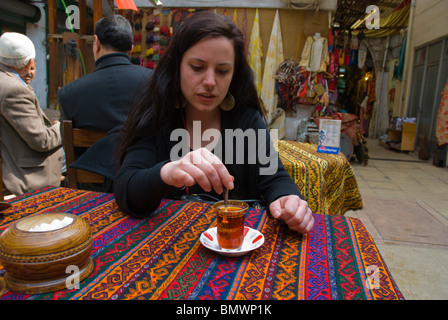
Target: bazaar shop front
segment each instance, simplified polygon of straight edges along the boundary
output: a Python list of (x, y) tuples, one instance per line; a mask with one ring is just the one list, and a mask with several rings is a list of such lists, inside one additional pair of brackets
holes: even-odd
[[(152, 1), (134, 0), (134, 9), (119, 6), (122, 1), (117, 1), (111, 12), (116, 12), (126, 17), (132, 25), (134, 33), (134, 50), (131, 56), (132, 62), (147, 68), (157, 68), (158, 62), (165, 53), (171, 37), (182, 22), (196, 10), (210, 10), (230, 16), (245, 35), (248, 59), (254, 72), (257, 88), (266, 113), (266, 119), (270, 128), (279, 130), (279, 137), (286, 140), (318, 142), (318, 125), (321, 118), (341, 119), (341, 149), (348, 158), (358, 153), (358, 161), (364, 162), (365, 137), (377, 138), (389, 130), (398, 94), (394, 89), (395, 70), (400, 70), (400, 52), (405, 34), (402, 27), (387, 27), (392, 35), (378, 35), (366, 29), (364, 22), (356, 29), (335, 23), (338, 7), (337, 0), (291, 2), (282, 0), (253, 2), (249, 1), (228, 1), (221, 3), (210, 1)], [(106, 8), (100, 6), (101, 1), (93, 1), (98, 6), (79, 13), (88, 18), (75, 30), (54, 23), (69, 15), (58, 5), (57, 19), (49, 19), (49, 53), (48, 108), (57, 110), (57, 89), (93, 70), (92, 41), (93, 25), (103, 15)], [(391, 76), (390, 87), (383, 86)], [(65, 0), (66, 7), (74, 1)], [(407, 23), (408, 11), (403, 14)]]
[[(389, 130), (395, 96), (395, 80), (403, 69), (404, 36), (403, 27), (389, 28), (387, 35), (378, 35), (362, 25), (356, 30), (335, 24), (336, 1), (320, 1), (318, 5), (299, 6), (283, 1), (267, 1), (254, 3), (246, 2), (233, 3), (225, 2), (225, 6), (192, 7), (190, 2), (185, 4), (163, 1), (163, 6), (145, 6), (145, 2), (135, 1), (139, 11), (119, 10), (133, 25), (135, 45), (131, 61), (148, 68), (156, 68), (159, 60), (165, 52), (170, 39), (184, 19), (197, 10), (210, 10), (230, 16), (245, 36), (248, 59), (254, 72), (256, 85), (265, 110), (267, 123), (271, 129), (278, 129), (280, 139), (319, 144), (319, 123), (321, 119), (341, 119), (341, 150), (349, 160), (355, 156), (360, 163), (367, 163), (366, 137), (376, 138)], [(396, 11), (407, 21), (408, 11), (402, 12), (400, 6)], [(385, 143), (388, 147), (393, 143), (386, 139)], [(382, 87), (384, 82), (388, 83), (387, 88)], [(194, 5), (205, 5), (201, 2)]]
[[(235, 8), (226, 3), (226, 7), (170, 7), (169, 1), (164, 1), (162, 7), (140, 7), (136, 0), (139, 11), (126, 10), (121, 12), (133, 25), (135, 42), (132, 62), (148, 68), (157, 68), (157, 63), (166, 51), (170, 38), (185, 19), (197, 10), (211, 10), (229, 16), (242, 31), (246, 41), (247, 56), (255, 75), (255, 83), (266, 113), (266, 121), (271, 129), (278, 129), (278, 137), (282, 139), (319, 144), (318, 133), (319, 120), (323, 118), (334, 118), (342, 121), (341, 148), (348, 158), (352, 157), (356, 149), (360, 146), (359, 157), (360, 163), (364, 162), (364, 149), (365, 141), (363, 137), (368, 131), (369, 122), (374, 100), (374, 69), (365, 46), (358, 51), (360, 40), (343, 30), (334, 30), (333, 21), (336, 4), (328, 2), (326, 7), (321, 3), (319, 7), (298, 8), (282, 3), (283, 9), (262, 4), (239, 3)], [(359, 83), (353, 88), (349, 85), (357, 78)], [(351, 106), (352, 94), (357, 94)], [(363, 57), (358, 60), (358, 53)], [(364, 102), (366, 94), (369, 99)]]

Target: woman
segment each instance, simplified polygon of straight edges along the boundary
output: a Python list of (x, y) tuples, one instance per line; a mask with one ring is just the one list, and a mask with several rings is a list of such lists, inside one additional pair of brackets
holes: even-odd
[[(227, 17), (207, 11), (201, 11), (194, 14), (185, 21), (171, 40), (170, 46), (157, 67), (148, 87), (134, 104), (123, 130), (123, 137), (120, 149), (120, 169), (114, 181), (114, 192), (117, 202), (122, 210), (136, 217), (145, 217), (157, 208), (162, 198), (172, 198), (187, 194), (207, 193), (216, 197), (223, 193), (223, 186), (230, 190), (230, 198), (241, 199), (259, 199), (266, 202), (273, 217), (284, 220), (293, 231), (310, 232), (314, 222), (312, 214), (306, 201), (302, 200), (299, 190), (283, 167), (279, 158), (275, 157), (275, 170), (267, 174), (260, 174), (267, 163), (253, 157), (264, 150), (272, 160), (270, 138), (261, 114), (261, 109), (253, 80), (252, 71), (246, 59), (243, 37), (240, 31)], [(263, 137), (254, 133), (265, 132)], [(245, 135), (246, 139), (234, 141)]]

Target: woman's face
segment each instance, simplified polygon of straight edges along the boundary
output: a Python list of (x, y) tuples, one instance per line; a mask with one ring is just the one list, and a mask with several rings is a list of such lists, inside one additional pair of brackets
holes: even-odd
[(187, 108), (191, 107), (202, 112), (209, 112), (215, 110), (219, 105), (227, 94), (234, 72), (235, 54), (233, 44), (230, 40), (224, 37), (219, 37), (215, 38), (207, 38), (200, 41), (187, 50), (184, 54), (181, 62), (180, 71), (180, 84), (182, 93), (187, 101)]

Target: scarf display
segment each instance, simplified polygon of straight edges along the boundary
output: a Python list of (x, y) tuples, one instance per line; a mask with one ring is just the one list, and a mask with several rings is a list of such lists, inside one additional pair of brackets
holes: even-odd
[(249, 63), (253, 71), (254, 75), (254, 82), (256, 86), (258, 94), (260, 95), (262, 82), (261, 68), (262, 50), (262, 44), (260, 36), (259, 15), (258, 8), (256, 11), (250, 39), (249, 47), (248, 52), (249, 50)]
[(274, 21), (267, 53), (264, 70), (262, 82), (260, 98), (263, 104), (266, 114), (267, 123), (269, 124), (272, 119), (272, 115), (276, 109), (275, 92), (275, 81), (274, 76), (276, 73), (278, 66), (284, 61), (282, 37), (281, 33), (279, 13), (277, 9)]

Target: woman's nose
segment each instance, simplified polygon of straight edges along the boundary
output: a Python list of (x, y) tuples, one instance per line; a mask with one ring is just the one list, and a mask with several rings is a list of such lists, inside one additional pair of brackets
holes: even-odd
[(204, 73), (204, 77), (203, 82), (204, 87), (208, 88), (212, 88), (214, 87), (216, 83), (215, 79), (215, 75), (214, 71), (210, 70), (208, 70), (208, 71)]

